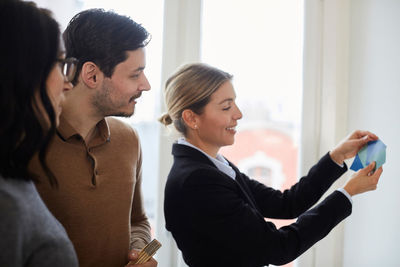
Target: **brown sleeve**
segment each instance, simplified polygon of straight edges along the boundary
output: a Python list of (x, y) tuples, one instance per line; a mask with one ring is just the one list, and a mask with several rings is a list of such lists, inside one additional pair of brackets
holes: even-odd
[[(141, 187), (142, 183), (142, 153), (139, 138), (138, 141), (138, 157), (136, 171), (136, 183), (134, 191), (132, 208), (131, 215), (131, 225), (130, 248), (133, 249), (140, 249), (144, 247), (148, 243), (151, 241), (151, 227), (145, 212), (143, 201), (142, 191)], [(137, 137), (139, 136), (135, 133)]]

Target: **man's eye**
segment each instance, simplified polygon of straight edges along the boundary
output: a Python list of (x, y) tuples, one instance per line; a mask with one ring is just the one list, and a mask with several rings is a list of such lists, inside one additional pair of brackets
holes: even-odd
[(224, 111), (226, 111), (230, 109), (232, 107), (228, 106), (230, 107), (223, 108)]

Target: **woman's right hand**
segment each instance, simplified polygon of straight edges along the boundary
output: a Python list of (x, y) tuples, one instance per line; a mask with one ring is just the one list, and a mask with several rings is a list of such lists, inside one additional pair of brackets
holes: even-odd
[(356, 130), (349, 135), (344, 139), (333, 149), (329, 153), (333, 161), (342, 166), (344, 160), (354, 157), (359, 151), (362, 147), (370, 141), (378, 140), (378, 136), (368, 131)]
[(383, 171), (382, 166), (373, 172), (376, 163), (372, 161), (372, 163), (352, 175), (349, 180), (345, 183), (344, 189), (352, 196), (363, 193), (369, 191), (376, 190), (379, 179)]

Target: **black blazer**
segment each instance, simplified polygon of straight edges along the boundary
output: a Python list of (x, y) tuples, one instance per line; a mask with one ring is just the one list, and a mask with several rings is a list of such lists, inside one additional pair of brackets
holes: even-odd
[[(219, 170), (204, 154), (186, 145), (174, 144), (172, 151), (174, 162), (165, 187), (164, 211), (167, 230), (171, 231), (187, 265), (196, 267), (227, 266), (262, 266), (270, 264), (280, 265), (292, 261), (318, 241), (327, 235), (338, 223), (351, 214), (352, 207), (348, 199), (341, 192), (335, 191), (313, 208), (309, 210), (338, 178), (347, 170), (347, 166), (340, 167), (326, 154), (299, 182), (283, 192), (275, 190), (249, 178), (230, 163), (236, 173), (236, 181)], [(277, 229), (274, 224), (265, 220), (264, 218), (292, 219), (298, 217), (297, 221), (290, 225)]]

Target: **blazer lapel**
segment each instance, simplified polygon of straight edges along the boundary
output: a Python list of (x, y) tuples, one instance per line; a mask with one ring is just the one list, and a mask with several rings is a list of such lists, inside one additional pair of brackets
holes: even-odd
[(213, 168), (216, 168), (221, 174), (221, 176), (225, 177), (228, 183), (230, 183), (238, 188), (243, 200), (256, 210), (261, 217), (263, 217), (260, 212), (253, 197), (252, 198), (251, 192), (244, 181), (243, 182), (242, 176), (240, 172), (235, 165), (228, 161), (230, 166), (233, 168), (236, 174), (236, 178), (234, 180), (226, 174), (221, 171), (219, 171), (215, 165), (209, 158), (199, 151), (195, 149), (185, 145), (173, 144), (172, 153), (175, 157), (180, 157), (191, 158), (195, 161), (201, 163), (206, 164)]
[(230, 165), (234, 170), (236, 174), (236, 182), (238, 186), (242, 192), (245, 199), (247, 203), (251, 206), (257, 211), (260, 216), (264, 218), (261, 213), (254, 199), (250, 190), (244, 181), (241, 173), (235, 165), (230, 162), (229, 163)]

